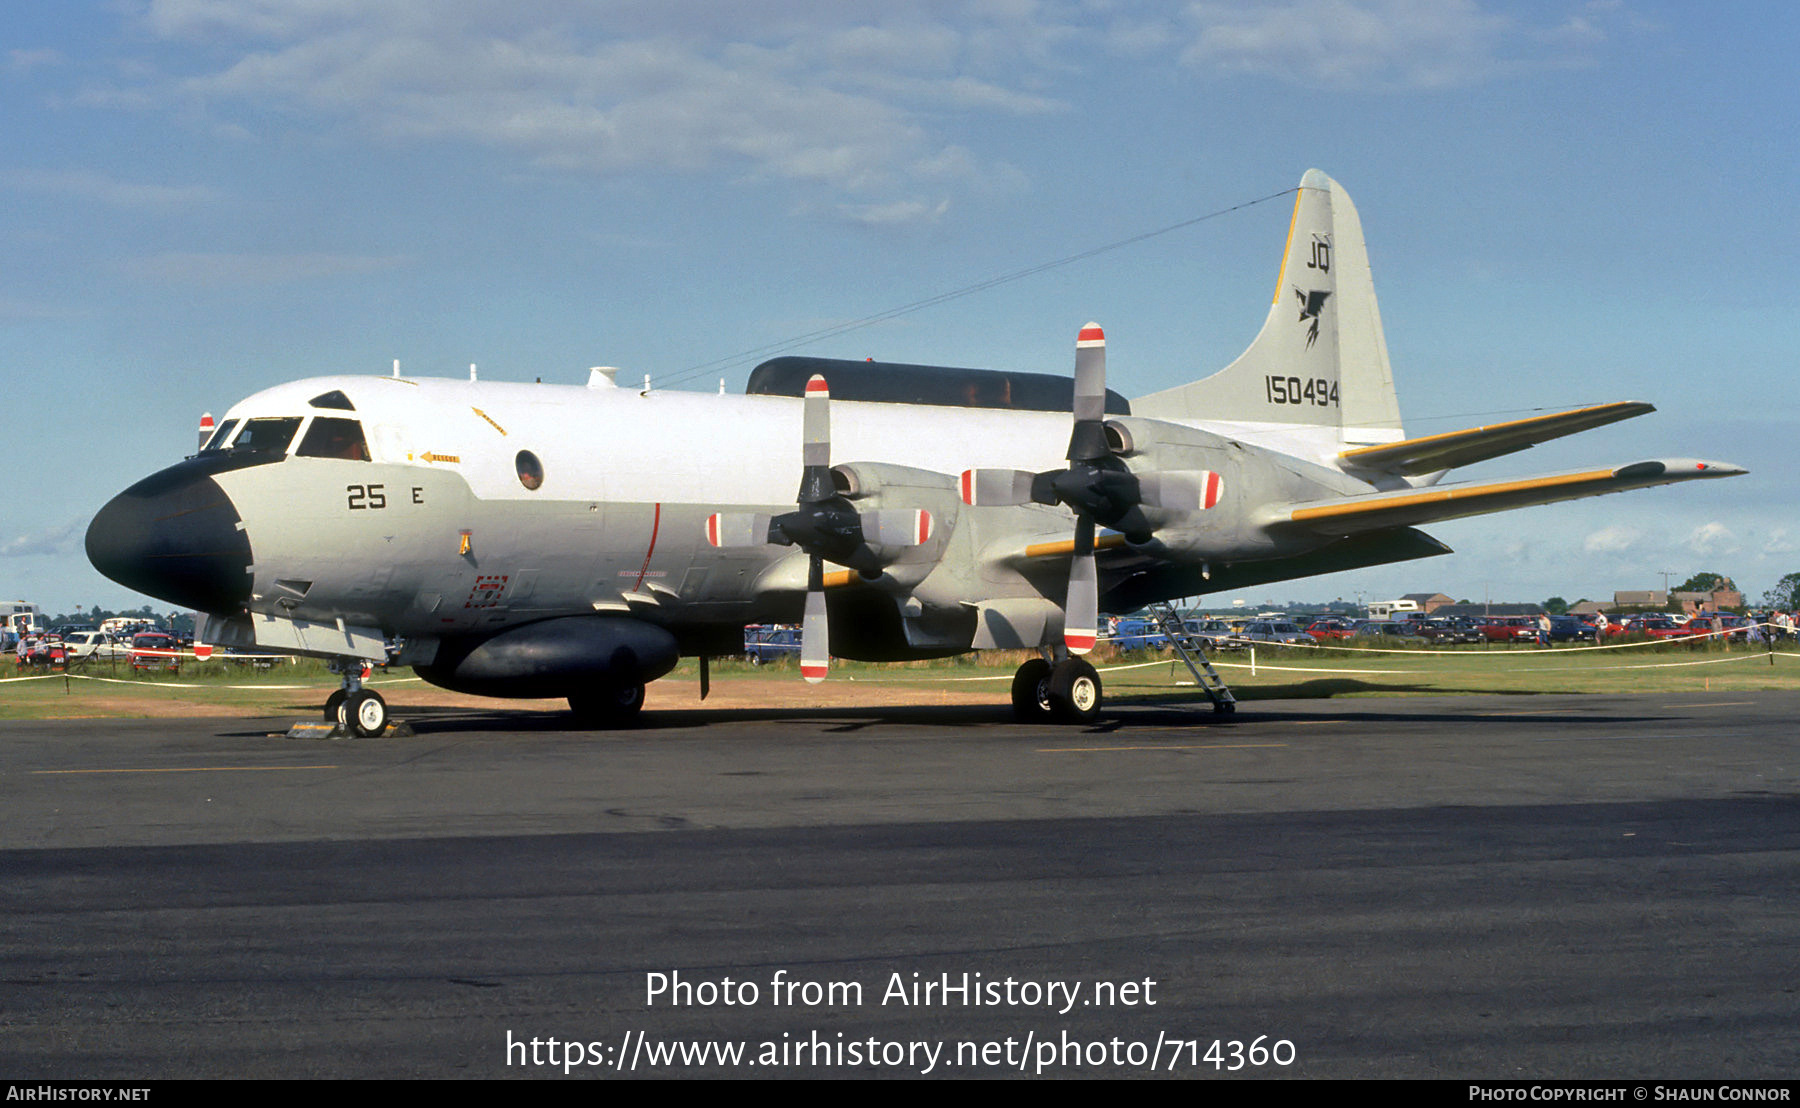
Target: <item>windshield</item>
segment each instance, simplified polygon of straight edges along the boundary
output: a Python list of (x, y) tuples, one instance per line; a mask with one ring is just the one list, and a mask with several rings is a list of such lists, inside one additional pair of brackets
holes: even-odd
[(276, 453), (285, 453), (301, 423), (301, 417), (249, 419), (232, 444), (232, 449)]
[(222, 449), (224, 445), (230, 438), (238, 423), (237, 419), (230, 419), (221, 424), (203, 448), (204, 452)]
[(313, 420), (296, 453), (300, 456), (330, 458), (360, 461), (369, 461), (370, 457), (360, 424), (357, 420), (333, 417), (318, 417)]

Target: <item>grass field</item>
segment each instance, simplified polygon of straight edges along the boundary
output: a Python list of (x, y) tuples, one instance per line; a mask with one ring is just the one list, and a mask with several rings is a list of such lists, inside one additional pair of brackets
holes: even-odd
[[(1648, 644), (1630, 649), (1526, 648), (1349, 651), (1260, 649), (1218, 654), (1213, 662), (1239, 700), (1450, 694), (1623, 693), (1800, 689), (1800, 652), (1789, 642), (1772, 652), (1766, 647)], [(298, 659), (264, 670), (218, 661), (188, 665), (178, 674), (132, 674), (128, 666), (97, 663), (27, 680), (16, 679), (10, 666), (0, 673), (0, 719), (314, 715), (338, 682), (319, 661)], [(1010, 678), (1025, 653), (997, 651), (942, 661), (882, 665), (837, 661), (825, 686), (806, 686), (792, 660), (757, 667), (738, 660), (715, 660), (710, 667), (714, 691), (705, 708), (846, 707), (922, 703), (1007, 703)], [(1165, 652), (1112, 653), (1104, 647), (1093, 655), (1111, 703), (1196, 697), (1190, 673)], [(556, 708), (554, 701), (499, 701), (451, 694), (424, 684), (406, 670), (394, 670), (369, 682), (395, 705)], [(697, 660), (688, 659), (654, 687), (647, 707), (699, 708)]]

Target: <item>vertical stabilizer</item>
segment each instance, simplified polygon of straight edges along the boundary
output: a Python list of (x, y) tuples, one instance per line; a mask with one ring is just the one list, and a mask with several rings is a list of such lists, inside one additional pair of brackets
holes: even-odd
[(1388, 442), (1403, 437), (1390, 366), (1358, 214), (1349, 197), (1335, 181), (1316, 169), (1308, 171), (1300, 184), (1271, 311), (1255, 340), (1235, 362), (1209, 378), (1132, 400), (1132, 413), (1156, 418), (1288, 425), (1336, 429), (1338, 441), (1346, 445)]

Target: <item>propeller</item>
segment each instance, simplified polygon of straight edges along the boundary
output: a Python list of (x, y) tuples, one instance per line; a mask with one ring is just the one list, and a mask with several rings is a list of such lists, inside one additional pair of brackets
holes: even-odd
[(774, 516), (721, 512), (708, 517), (707, 540), (716, 547), (755, 545), (764, 542), (797, 547), (809, 555), (806, 597), (802, 620), (801, 667), (803, 677), (811, 684), (824, 680), (829, 666), (829, 628), (824, 591), (824, 563), (828, 561), (854, 570), (866, 581), (881, 578), (888, 553), (929, 541), (932, 524), (930, 513), (921, 509), (859, 511), (836, 489), (830, 467), (829, 389), (823, 375), (813, 375), (807, 383), (803, 400), (802, 475), (794, 511)]
[(1147, 535), (1151, 529), (1138, 508), (1145, 501), (1139, 480), (1107, 446), (1104, 416), (1106, 393), (1104, 331), (1092, 321), (1081, 329), (1077, 338), (1072, 410), (1073, 421), (1066, 468), (1037, 474), (1002, 470), (969, 470), (962, 475), (963, 500), (971, 505), (1036, 503), (1066, 505), (1075, 515), (1075, 529), (1064, 615), (1064, 643), (1072, 654), (1085, 654), (1093, 648), (1097, 634), (1098, 579), (1094, 553), (1097, 524)]

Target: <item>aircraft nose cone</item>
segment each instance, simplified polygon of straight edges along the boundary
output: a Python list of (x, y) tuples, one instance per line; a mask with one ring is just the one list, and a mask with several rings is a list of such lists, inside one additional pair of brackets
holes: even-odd
[(91, 523), (86, 535), (86, 550), (91, 563), (107, 577), (130, 588), (187, 609), (223, 614), (240, 611), (249, 598), (251, 554), (248, 538), (239, 527), (240, 517), (227, 495), (213, 478), (185, 463), (163, 471), (131, 487), (104, 506)]

